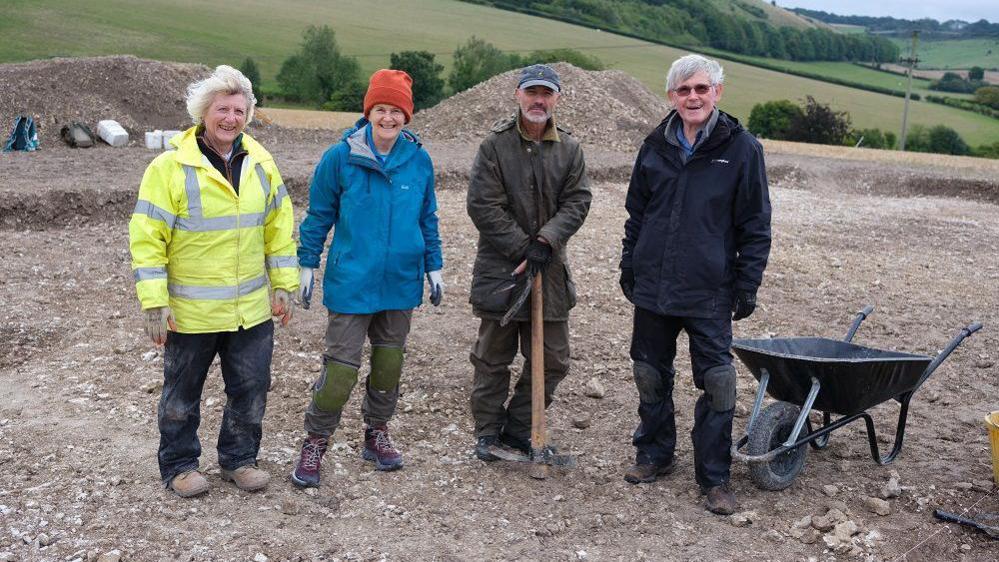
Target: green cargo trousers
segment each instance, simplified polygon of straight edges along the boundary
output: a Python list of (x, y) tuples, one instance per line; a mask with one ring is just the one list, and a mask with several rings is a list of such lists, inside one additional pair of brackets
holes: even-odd
[[(399, 395), (398, 377), (401, 373), (401, 355), (411, 326), (412, 310), (391, 310), (370, 314), (348, 314), (330, 313), (325, 339), (326, 349), (323, 355), (324, 368), (315, 385), (317, 391), (323, 385), (339, 385), (343, 390), (340, 402), (345, 403), (353, 387), (361, 361), (365, 338), (369, 338), (372, 348), (372, 373), (383, 374), (387, 369), (379, 370), (378, 359), (386, 350), (396, 356), (388, 370), (396, 370), (388, 374), (389, 382), (386, 388), (379, 388), (377, 380), (373, 386), (371, 375), (365, 379), (365, 395), (362, 407), (363, 422), (370, 427), (387, 423), (395, 413)], [(329, 409), (317, 404), (317, 396), (315, 392), (305, 415), (304, 425), (307, 432), (328, 437), (336, 430), (340, 422), (343, 403), (337, 408)], [(348, 377), (352, 374), (355, 379), (345, 381), (332, 379)]]
[[(484, 318), (481, 322), (477, 339), (469, 356), (475, 371), (471, 396), (471, 409), (475, 424), (475, 435), (479, 437), (503, 433), (522, 440), (530, 440), (531, 418), (531, 322), (512, 322), (501, 328), (499, 321)], [(544, 328), (545, 408), (551, 404), (556, 387), (568, 373), (570, 365), (569, 330), (567, 321), (545, 321)], [(522, 374), (516, 384), (512, 396), (507, 404), (510, 386), (510, 365), (518, 352), (518, 340), (520, 351), (524, 358)]]

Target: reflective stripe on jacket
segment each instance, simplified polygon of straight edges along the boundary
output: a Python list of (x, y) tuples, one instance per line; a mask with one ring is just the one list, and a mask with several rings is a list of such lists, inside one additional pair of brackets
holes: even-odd
[(300, 228), (299, 264), (303, 267), (318, 268), (329, 229), (334, 229), (323, 278), (323, 304), (332, 312), (347, 314), (369, 314), (387, 310), (408, 310), (420, 305), (422, 298), (425, 272), (440, 270), (443, 265), (439, 233), (432, 160), (413, 133), (405, 130), (397, 137), (384, 168), (366, 142), (367, 119), (361, 118), (354, 127), (345, 132), (342, 140), (327, 150), (316, 167), (311, 185), (308, 213)]
[(249, 328), (271, 318), (268, 284), (273, 288), (294, 291), (298, 285), (296, 246), (292, 236), (294, 221), (292, 203), (271, 155), (249, 135), (243, 134), (242, 144), (247, 153), (240, 171), (239, 194), (198, 149), (195, 126), (170, 141), (177, 149), (160, 154), (147, 167), (139, 189), (138, 200), (129, 224), (130, 248), (137, 293), (143, 310), (170, 305), (180, 333), (208, 333)]

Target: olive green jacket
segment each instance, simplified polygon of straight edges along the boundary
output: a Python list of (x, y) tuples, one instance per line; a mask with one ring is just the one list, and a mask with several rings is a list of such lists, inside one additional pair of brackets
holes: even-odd
[[(576, 302), (575, 288), (569, 269), (566, 251), (568, 240), (582, 225), (588, 212), (592, 196), (589, 187), (582, 150), (578, 142), (552, 122), (541, 143), (522, 136), (516, 114), (496, 123), (480, 146), (473, 165), (467, 197), (467, 211), (479, 232), (478, 249), (474, 265), (470, 299), (475, 314), (481, 318), (500, 319), (523, 286), (523, 275), (515, 289), (510, 289), (512, 272), (524, 259), (524, 255), (531, 240), (540, 235), (553, 247), (553, 261), (543, 275), (544, 321), (565, 321)], [(530, 306), (528, 301), (514, 319), (523, 321), (528, 319)]]

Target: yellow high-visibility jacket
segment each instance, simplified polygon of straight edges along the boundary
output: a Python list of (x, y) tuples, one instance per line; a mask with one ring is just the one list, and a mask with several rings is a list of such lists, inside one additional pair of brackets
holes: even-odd
[(294, 292), (298, 286), (298, 268), (295, 242), (292, 236), (294, 221), (292, 203), (271, 155), (257, 142), (244, 132), (241, 146), (248, 152), (242, 163), (238, 195), (226, 178), (201, 153), (196, 140), (196, 127), (192, 127), (170, 141), (178, 149), (165, 152), (154, 159), (145, 171), (139, 190), (137, 203), (129, 224), (130, 248), (137, 293), (143, 310), (170, 305), (180, 333), (208, 333), (250, 328), (271, 318), (269, 287)]

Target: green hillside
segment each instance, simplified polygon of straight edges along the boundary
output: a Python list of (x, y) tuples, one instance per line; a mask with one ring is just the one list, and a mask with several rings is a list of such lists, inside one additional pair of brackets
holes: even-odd
[[(919, 68), (926, 69), (967, 69), (974, 65), (990, 69), (999, 69), (999, 38), (976, 38), (974, 39), (944, 40), (920, 40), (917, 49), (917, 55), (920, 60)], [(901, 39), (893, 38), (907, 56), (911, 43), (911, 39)]]
[[(188, 62), (238, 64), (248, 55), (259, 63), (265, 85), (274, 85), (274, 77), (283, 59), (296, 51), (304, 27), (314, 24), (331, 25), (344, 52), (358, 57), (365, 73), (387, 65), (390, 52), (405, 50), (427, 50), (438, 54), (438, 58), (449, 70), (453, 48), (474, 34), (505, 50), (527, 51), (569, 46), (597, 56), (610, 65), (634, 75), (656, 92), (661, 94), (667, 66), (684, 51), (562, 23), (452, 0), (383, 0), (376, 7), (364, 0), (338, 0), (319, 4), (305, 1), (233, 0), (223, 3), (181, 3), (165, 0), (147, 0), (141, 4), (122, 0), (83, 3), (71, 0), (0, 0), (0, 37), (0, 62), (14, 62), (54, 56), (82, 56), (132, 54), (147, 58)], [(727, 89), (721, 107), (745, 120), (754, 104), (773, 99), (802, 99), (807, 95), (851, 113), (854, 125), (898, 131), (903, 101), (898, 99), (730, 62), (725, 63)], [(999, 139), (999, 121), (937, 104), (913, 103), (909, 123), (952, 125), (972, 146)]]

